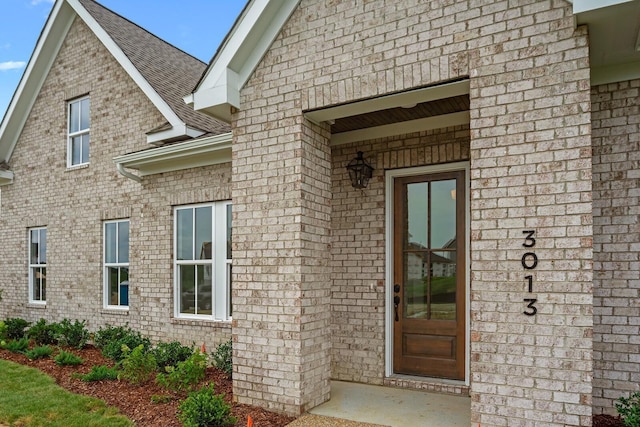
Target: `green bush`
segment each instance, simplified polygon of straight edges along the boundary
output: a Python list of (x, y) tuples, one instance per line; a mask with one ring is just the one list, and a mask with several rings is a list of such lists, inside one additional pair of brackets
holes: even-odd
[(197, 349), (187, 360), (178, 363), (175, 367), (169, 366), (165, 367), (166, 374), (160, 373), (156, 376), (156, 381), (160, 386), (173, 391), (180, 392), (192, 390), (205, 376), (207, 361), (207, 356)]
[(59, 345), (81, 349), (85, 347), (90, 336), (89, 332), (85, 325), (85, 321), (81, 322), (77, 320), (73, 323), (68, 319), (64, 318), (57, 326), (57, 341)]
[(131, 349), (142, 345), (145, 352), (151, 347), (150, 339), (144, 337), (138, 332), (133, 330), (127, 326), (115, 327), (107, 325), (106, 328), (100, 328), (94, 337), (95, 346), (102, 350), (103, 355), (119, 363), (124, 357), (122, 351), (123, 345)]
[(215, 395), (213, 385), (191, 393), (179, 406), (178, 419), (182, 422), (184, 427), (229, 427), (235, 425), (236, 419), (231, 414), (231, 406), (224, 401), (224, 395)]
[(25, 329), (31, 324), (24, 319), (18, 318), (9, 318), (4, 321), (6, 328), (6, 334), (7, 338), (15, 340), (22, 339), (25, 335)]
[(58, 324), (54, 323), (48, 324), (45, 319), (41, 319), (30, 327), (27, 332), (27, 337), (34, 340), (37, 345), (46, 345), (53, 344), (57, 343), (58, 328)]
[(61, 350), (54, 358), (54, 360), (58, 366), (74, 366), (79, 365), (83, 363), (83, 359), (79, 357), (72, 353)]
[(0, 321), (0, 340), (8, 338), (7, 335), (7, 327), (4, 321)]
[(84, 375), (76, 374), (73, 376), (81, 379), (82, 381), (89, 382), (107, 380), (116, 380), (118, 376), (118, 371), (114, 368), (110, 368), (101, 364), (100, 366), (93, 366), (90, 372)]
[(629, 396), (629, 398), (620, 397), (615, 405), (618, 412), (622, 417), (623, 421), (625, 427), (636, 427), (640, 426), (640, 392), (635, 392)]
[(0, 347), (14, 353), (23, 353), (28, 350), (29, 342), (28, 338), (22, 338), (14, 340), (7, 342), (0, 346)]
[(163, 370), (168, 366), (175, 366), (180, 362), (187, 360), (194, 352), (192, 347), (183, 346), (180, 342), (175, 341), (170, 343), (158, 343), (151, 351), (155, 358), (159, 369)]
[(228, 378), (232, 377), (233, 366), (232, 353), (232, 341), (230, 340), (217, 346), (215, 351), (211, 355), (213, 359), (213, 365), (227, 374)]
[(125, 346), (124, 345), (122, 351), (124, 357), (121, 363), (121, 369), (119, 374), (119, 378), (124, 379), (134, 384), (141, 384), (150, 380), (157, 369), (157, 365), (154, 355), (145, 351), (143, 345), (140, 345), (132, 350)]
[(39, 359), (48, 358), (52, 355), (53, 349), (47, 345), (36, 347), (31, 350), (25, 352), (25, 355), (31, 360), (35, 360)]

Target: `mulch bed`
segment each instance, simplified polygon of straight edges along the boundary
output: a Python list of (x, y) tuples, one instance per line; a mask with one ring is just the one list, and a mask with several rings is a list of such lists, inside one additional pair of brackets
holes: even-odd
[(615, 417), (610, 415), (603, 414), (593, 415), (593, 427), (623, 427), (624, 425), (622, 420), (620, 416)]
[[(97, 348), (89, 346), (82, 350), (64, 349), (75, 354), (83, 359), (84, 363), (78, 366), (58, 366), (52, 359), (30, 360), (25, 356), (0, 349), (0, 358), (35, 368), (54, 378), (57, 384), (74, 393), (91, 396), (105, 401), (108, 405), (116, 407), (139, 427), (180, 427), (181, 425), (177, 418), (179, 400), (187, 396), (173, 396), (172, 400), (166, 403), (152, 403), (152, 396), (164, 396), (168, 394), (166, 390), (157, 385), (153, 381), (143, 385), (134, 385), (124, 380), (89, 382), (84, 382), (71, 375), (75, 373), (85, 374), (89, 372), (92, 366), (106, 365), (113, 366), (113, 361), (104, 357)], [(252, 406), (233, 403), (232, 383), (223, 372), (211, 367), (207, 369), (206, 377), (202, 384), (215, 384), (215, 394), (224, 393), (226, 401), (232, 405), (232, 414), (238, 419), (236, 426), (246, 427), (248, 416), (251, 416), (256, 426), (265, 427), (282, 427), (292, 422), (295, 418), (272, 412)]]

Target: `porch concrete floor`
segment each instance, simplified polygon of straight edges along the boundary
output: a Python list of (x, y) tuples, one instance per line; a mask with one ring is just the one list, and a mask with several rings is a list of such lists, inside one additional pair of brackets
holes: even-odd
[[(336, 381), (331, 381), (331, 400), (311, 410), (309, 415), (303, 416), (290, 426), (294, 427), (299, 426), (349, 426), (366, 425), (361, 423), (368, 423), (385, 426), (396, 427), (416, 426), (435, 427), (456, 427), (461, 426), (468, 427), (470, 423), (470, 398), (388, 387), (366, 385)], [(355, 421), (359, 423), (340, 422), (340, 419)]]

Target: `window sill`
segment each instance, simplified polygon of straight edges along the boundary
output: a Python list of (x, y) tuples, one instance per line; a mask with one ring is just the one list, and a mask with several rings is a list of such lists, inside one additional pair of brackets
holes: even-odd
[(101, 311), (102, 314), (110, 315), (123, 316), (129, 316), (129, 308), (123, 308), (107, 307), (103, 307)]
[(27, 308), (42, 309), (46, 309), (46, 302), (42, 303), (38, 302), (30, 302), (27, 304)]
[(66, 171), (68, 172), (76, 170), (88, 168), (90, 164), (91, 163), (82, 163), (84, 164), (72, 165), (67, 165), (67, 167)]
[(221, 329), (231, 329), (232, 320), (220, 320), (200, 318), (181, 318), (171, 317), (170, 323), (178, 325), (193, 326), (201, 326), (204, 324), (209, 324), (212, 326), (217, 327)]

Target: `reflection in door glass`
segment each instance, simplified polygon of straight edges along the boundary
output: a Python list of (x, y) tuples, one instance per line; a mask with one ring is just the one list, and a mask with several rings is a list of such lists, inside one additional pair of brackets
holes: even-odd
[(410, 246), (415, 246), (423, 248), (427, 248), (429, 235), (428, 230), (428, 220), (427, 213), (428, 209), (429, 187), (429, 182), (424, 182), (420, 183), (407, 184), (407, 231), (408, 235), (405, 238), (405, 249), (415, 249)]
[(436, 320), (455, 320), (456, 316), (456, 252), (451, 251), (445, 252), (432, 252), (431, 259), (430, 303), (430, 318)]
[(432, 182), (431, 187), (431, 237), (430, 248), (434, 249), (455, 247), (456, 227), (456, 179), (451, 180), (437, 181)]
[(404, 304), (403, 308), (404, 318), (421, 319), (429, 319), (427, 295), (428, 266), (427, 252), (422, 252), (406, 252), (404, 255), (404, 270), (405, 274), (404, 283)]

